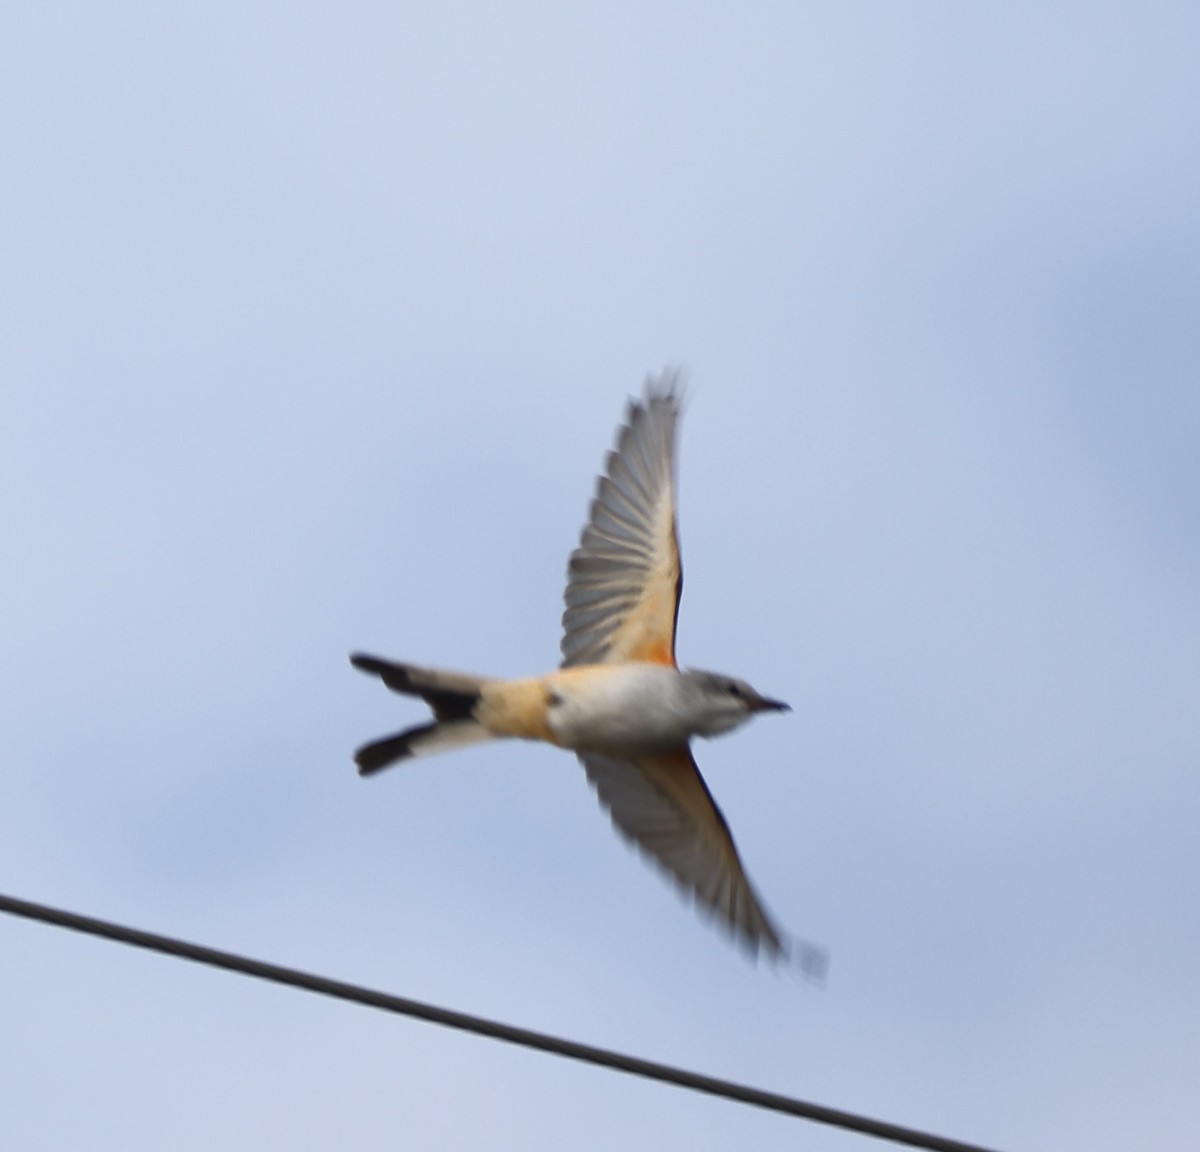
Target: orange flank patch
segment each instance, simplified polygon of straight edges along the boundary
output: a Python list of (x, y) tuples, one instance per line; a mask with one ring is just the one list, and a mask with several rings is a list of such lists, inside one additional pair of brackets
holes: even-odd
[(631, 659), (674, 667), (675, 661), (672, 647), (668, 642), (659, 641), (631, 653)]
[(633, 661), (654, 663), (674, 667), (675, 618), (678, 605), (679, 575), (678, 562), (665, 565), (665, 570), (653, 573), (637, 603), (613, 631), (609, 647), (608, 661), (615, 662)]
[(673, 595), (667, 596), (663, 587), (648, 589), (636, 606), (613, 633), (607, 659), (619, 665), (628, 660), (674, 667), (674, 614), (678, 601)]

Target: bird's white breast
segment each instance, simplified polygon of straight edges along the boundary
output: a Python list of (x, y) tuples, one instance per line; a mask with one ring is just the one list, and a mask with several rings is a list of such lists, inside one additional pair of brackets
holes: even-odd
[(593, 666), (569, 670), (555, 679), (547, 721), (562, 745), (573, 750), (628, 755), (677, 748), (686, 744), (694, 729), (685, 707), (686, 697), (681, 686), (682, 676), (674, 667), (641, 663), (606, 666)]

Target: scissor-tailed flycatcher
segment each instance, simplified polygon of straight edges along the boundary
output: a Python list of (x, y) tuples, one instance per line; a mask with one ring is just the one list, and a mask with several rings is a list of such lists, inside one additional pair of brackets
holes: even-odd
[[(760, 694), (742, 680), (709, 672), (679, 669), (675, 661), (675, 634), (682, 580), (676, 525), (674, 448), (680, 401), (675, 372), (647, 381), (644, 401), (632, 401), (615, 450), (609, 454), (579, 547), (570, 557), (560, 670), (533, 679), (501, 680), (421, 667), (355, 654), (351, 662), (399, 693), (421, 697), (433, 709), (434, 721), (361, 747), (355, 757), (361, 774), (370, 775), (395, 762), (503, 737), (542, 740), (575, 752), (618, 831), (671, 875), (685, 893), (718, 918), (750, 951), (776, 958), (790, 954), (789, 944), (763, 908), (745, 872), (727, 824), (699, 773), (688, 743), (693, 736), (711, 737), (732, 730), (759, 712), (787, 710), (789, 706)], [(801, 944), (795, 957), (810, 974), (821, 974), (822, 952)]]

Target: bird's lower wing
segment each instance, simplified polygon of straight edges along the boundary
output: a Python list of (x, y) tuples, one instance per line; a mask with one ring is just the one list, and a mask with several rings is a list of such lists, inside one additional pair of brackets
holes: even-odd
[(672, 877), (684, 893), (719, 920), (742, 944), (773, 959), (788, 954), (789, 946), (764, 909), (745, 872), (728, 827), (701, 776), (689, 749), (626, 760), (592, 753), (579, 754), (590, 781), (619, 832)]

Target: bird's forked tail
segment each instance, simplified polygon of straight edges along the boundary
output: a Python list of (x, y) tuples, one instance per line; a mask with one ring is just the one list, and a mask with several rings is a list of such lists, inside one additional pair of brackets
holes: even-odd
[(355, 758), (361, 776), (373, 774), (400, 760), (425, 756), (468, 746), (495, 738), (474, 716), (486, 678), (398, 663), (363, 654), (353, 654), (351, 663), (363, 672), (379, 676), (386, 686), (399, 693), (419, 697), (430, 706), (434, 714), (434, 722), (413, 727), (397, 734), (365, 745), (357, 750)]

